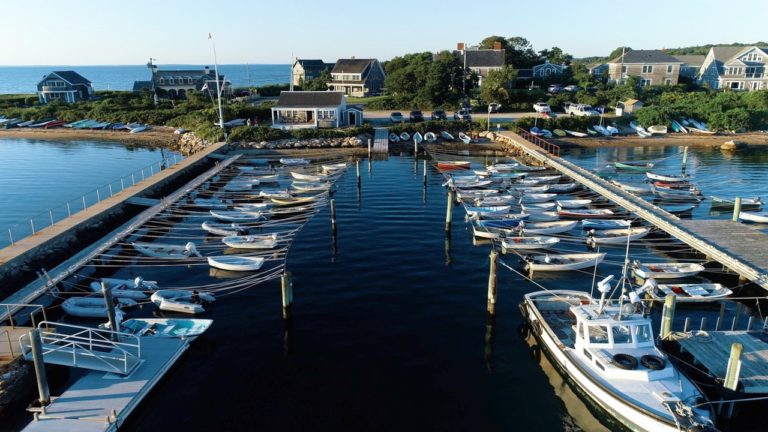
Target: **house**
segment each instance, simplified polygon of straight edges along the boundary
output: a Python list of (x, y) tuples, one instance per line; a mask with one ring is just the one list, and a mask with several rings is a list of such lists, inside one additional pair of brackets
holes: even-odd
[(53, 71), (43, 77), (43, 78), (37, 85), (37, 91), (39, 100), (42, 105), (53, 100), (61, 100), (68, 103), (91, 99), (94, 95), (94, 90), (90, 81), (74, 71)]
[(466, 69), (473, 71), (479, 78), (478, 83), (481, 87), (483, 78), (487, 77), (488, 73), (493, 70), (501, 70), (505, 63), (505, 50), (501, 48), (500, 42), (494, 42), (494, 49), (482, 49), (475, 47), (466, 47), (464, 43), (458, 43), (455, 53), (463, 63)]
[(635, 99), (629, 99), (622, 102), (618, 102), (616, 109), (616, 115), (619, 116), (636, 112), (638, 109), (643, 107), (643, 102)]
[(599, 77), (607, 75), (609, 68), (608, 63), (599, 62), (597, 63), (593, 63), (587, 66), (587, 69), (591, 75)]
[(325, 63), (321, 60), (317, 59), (300, 59), (296, 58), (292, 67), (292, 79), (293, 85), (299, 86), (303, 83), (306, 83), (320, 76), (322, 72), (326, 70), (330, 71), (334, 66), (334, 64)]
[(685, 77), (695, 79), (698, 75), (701, 67), (704, 61), (706, 56), (702, 55), (676, 55), (675, 58), (682, 62), (680, 69), (680, 77)]
[(339, 91), (282, 91), (278, 101), (272, 109), (272, 127), (280, 129), (323, 128), (335, 128), (347, 126), (360, 126), (363, 122), (363, 109), (356, 105), (347, 105), (345, 93)]
[(562, 75), (568, 67), (567, 65), (555, 64), (549, 62), (549, 60), (546, 60), (545, 63), (533, 66), (532, 71), (533, 78), (546, 79), (552, 76)]
[(754, 90), (768, 89), (768, 79), (766, 75), (766, 66), (768, 62), (768, 47), (749, 46), (745, 47), (715, 46), (710, 49), (701, 67), (699, 75), (699, 81), (713, 89)]
[(217, 84), (221, 84), (221, 94), (229, 96), (231, 92), (231, 85), (225, 78), (223, 74), (219, 74), (217, 80), (215, 71), (206, 66), (201, 70), (160, 70), (151, 60), (147, 65), (152, 73), (150, 81), (135, 81), (133, 87), (134, 92), (149, 90), (153, 93), (156, 99), (186, 99), (187, 92), (194, 91), (205, 92), (215, 99), (218, 95)]
[(339, 59), (335, 64), (331, 72), (331, 80), (328, 84), (329, 91), (341, 92), (346, 95), (357, 97), (365, 97), (380, 94), (384, 88), (385, 72), (378, 60), (374, 59), (357, 59), (353, 57), (349, 59)]
[(680, 72), (680, 67), (683, 63), (678, 59), (659, 50), (630, 50), (608, 62), (608, 72), (609, 80), (615, 82), (624, 82), (629, 76), (636, 76), (640, 78), (640, 85), (644, 86), (655, 85), (677, 85)]

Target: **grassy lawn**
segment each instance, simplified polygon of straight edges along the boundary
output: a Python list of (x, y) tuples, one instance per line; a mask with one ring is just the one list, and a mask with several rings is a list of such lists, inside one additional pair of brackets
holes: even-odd
[(354, 97), (348, 96), (347, 99), (347, 103), (352, 104), (366, 104), (375, 101), (380, 100), (387, 97), (382, 95), (380, 96), (360, 97)]

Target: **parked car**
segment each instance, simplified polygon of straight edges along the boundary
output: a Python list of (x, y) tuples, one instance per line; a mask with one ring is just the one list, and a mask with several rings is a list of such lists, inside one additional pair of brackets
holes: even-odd
[(538, 102), (534, 104), (533, 105), (534, 110), (538, 113), (547, 113), (551, 112), (551, 108), (550, 107), (547, 103), (543, 102)]
[(390, 121), (393, 123), (399, 123), (404, 121), (404, 119), (403, 115), (399, 112), (392, 112), (390, 115)]
[(574, 93), (582, 89), (581, 88), (581, 87), (577, 85), (569, 85), (565, 87), (564, 86), (563, 90)]
[(502, 105), (498, 103), (490, 103), (488, 106), (489, 112), (494, 113), (500, 112), (499, 111)]
[(410, 122), (422, 122), (424, 121), (424, 117), (422, 112), (418, 110), (415, 110), (410, 112), (409, 117)]
[(469, 111), (465, 109), (460, 109), (459, 111), (455, 111), (453, 116), (454, 120), (458, 120), (471, 121), (472, 119), (471, 115)]
[(586, 91), (590, 93), (594, 93), (598, 91), (598, 88), (593, 86), (588, 86), (587, 88), (586, 86)]
[(549, 86), (547, 91), (550, 93), (558, 93), (563, 90), (563, 86), (560, 84), (553, 84)]
[(443, 110), (433, 110), (431, 114), (431, 120), (435, 121), (438, 120), (445, 120), (447, 119), (447, 115), (445, 111)]
[(601, 114), (590, 105), (586, 104), (577, 104), (568, 102), (563, 105), (565, 113), (574, 116), (598, 116)]

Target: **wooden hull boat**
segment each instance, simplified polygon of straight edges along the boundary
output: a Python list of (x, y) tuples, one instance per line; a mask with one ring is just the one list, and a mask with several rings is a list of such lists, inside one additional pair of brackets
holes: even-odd
[(214, 295), (207, 293), (199, 293), (194, 291), (180, 290), (160, 290), (153, 293), (150, 300), (157, 305), (159, 309), (165, 311), (192, 314), (196, 314), (206, 312), (202, 303), (211, 303), (215, 301)]
[(207, 258), (208, 262), (211, 267), (229, 271), (257, 271), (262, 267), (266, 259), (262, 257), (253, 257), (233, 255), (223, 255), (221, 256), (212, 256)]
[(657, 279), (674, 279), (694, 276), (706, 269), (701, 264), (691, 263), (641, 263), (636, 260), (633, 264), (633, 273), (638, 277), (644, 279), (652, 278)]
[(467, 169), (471, 168), (471, 162), (467, 161), (438, 161), (437, 166), (439, 170)]

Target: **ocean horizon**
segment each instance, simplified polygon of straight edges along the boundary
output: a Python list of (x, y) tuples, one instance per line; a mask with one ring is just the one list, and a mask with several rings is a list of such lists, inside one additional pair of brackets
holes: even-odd
[[(150, 72), (146, 65), (90, 65), (86, 66), (68, 65), (35, 65), (33, 66), (0, 66), (0, 94), (18, 94), (35, 93), (37, 83), (48, 73), (55, 70), (74, 70), (92, 82), (95, 90), (109, 90), (128, 91), (132, 90), (134, 80), (150, 80)], [(220, 72), (236, 87), (260, 86), (272, 84), (286, 84), (290, 81), (291, 69), (291, 64), (223, 64), (218, 66)], [(178, 69), (202, 69), (207, 65), (189, 64), (168, 64), (159, 66), (159, 70)], [(206, 66), (213, 68), (212, 63)]]

